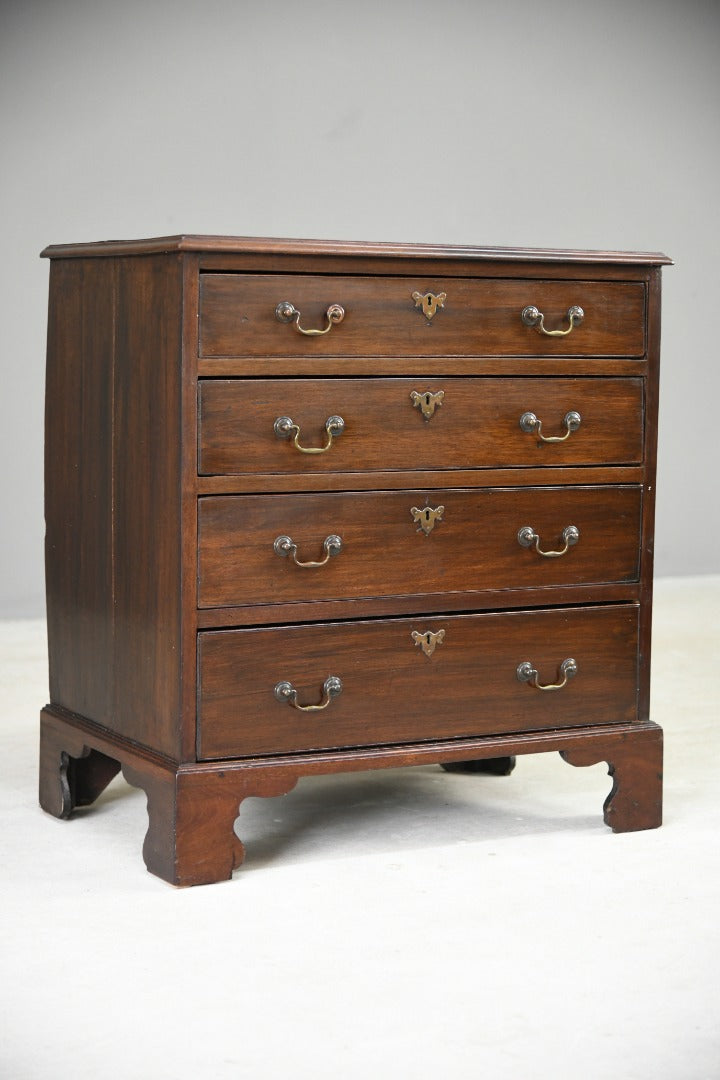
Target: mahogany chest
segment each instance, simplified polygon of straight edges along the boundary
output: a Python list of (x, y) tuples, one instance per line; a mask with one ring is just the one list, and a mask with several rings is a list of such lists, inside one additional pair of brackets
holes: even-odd
[(616, 832), (656, 827), (661, 821), (662, 732), (648, 716), (660, 309), (661, 254), (498, 249), (181, 236), (153, 240), (49, 247), (51, 261), (46, 404), (46, 571), (51, 701), (41, 716), (40, 800), (44, 809), (60, 818), (93, 801), (118, 771), (147, 792), (149, 823), (143, 854), (149, 870), (180, 886), (229, 878), (244, 852), (232, 828), (244, 797), (281, 795), (310, 774), (425, 764), (469, 771), (509, 772), (517, 754), (557, 751), (573, 766), (607, 761), (613, 782), (604, 817)]

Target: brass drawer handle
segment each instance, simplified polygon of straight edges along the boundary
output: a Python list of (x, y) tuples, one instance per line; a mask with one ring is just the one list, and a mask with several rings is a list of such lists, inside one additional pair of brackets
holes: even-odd
[(327, 564), (331, 557), (337, 556), (342, 551), (342, 538), (336, 534), (331, 534), (324, 539), (323, 546), (326, 555), (321, 561), (300, 561), (297, 556), (298, 545), (288, 535), (281, 535), (276, 538), (273, 545), (274, 550), (277, 555), (283, 557), (290, 555), (297, 566), (304, 568), (312, 568), (321, 567)]
[(334, 439), (340, 436), (345, 428), (345, 423), (342, 417), (335, 415), (328, 417), (325, 423), (325, 430), (327, 434), (327, 439), (325, 445), (321, 447), (305, 447), (300, 445), (300, 428), (289, 416), (278, 417), (274, 423), (274, 431), (277, 438), (284, 439), (293, 439), (293, 444), (298, 451), (307, 454), (318, 454), (323, 453), (330, 449)]
[(544, 314), (534, 305), (527, 305), (521, 312), (522, 323), (530, 327), (534, 327), (540, 332), (548, 336), (566, 336), (584, 320), (584, 310), (578, 305), (572, 305), (566, 313), (570, 324), (567, 330), (547, 330), (544, 325)]
[(519, 544), (523, 547), (528, 548), (534, 546), (536, 550), (542, 557), (553, 558), (565, 555), (570, 547), (578, 543), (580, 536), (578, 528), (573, 525), (568, 525), (561, 534), (565, 544), (562, 549), (553, 551), (545, 551), (540, 548), (540, 537), (531, 526), (524, 526), (518, 531), (517, 538)]
[(570, 678), (574, 677), (579, 672), (575, 659), (569, 658), (563, 661), (559, 668), (559, 675), (562, 675), (562, 680), (558, 682), (549, 684), (542, 684), (538, 682), (538, 672), (529, 661), (522, 662), (517, 668), (517, 677), (519, 681), (528, 683), (538, 690), (547, 691), (558, 690), (564, 687)]
[(274, 689), (274, 695), (278, 701), (288, 704), (301, 711), (321, 711), (328, 707), (332, 700), (341, 694), (343, 688), (341, 680), (338, 676), (328, 676), (323, 685), (324, 698), (319, 705), (300, 705), (297, 700), (297, 691), (291, 683), (285, 680), (277, 683)]
[(275, 315), (277, 320), (284, 323), (294, 321), (295, 329), (300, 333), (307, 336), (319, 336), (329, 333), (333, 326), (341, 322), (345, 316), (345, 309), (339, 304), (333, 304), (329, 306), (326, 312), (327, 326), (323, 329), (305, 329), (300, 326), (301, 314), (290, 301), (283, 301), (276, 306)]
[(566, 431), (563, 436), (546, 436), (542, 434), (542, 422), (533, 412), (527, 411), (520, 417), (519, 424), (522, 431), (526, 433), (534, 433), (538, 439), (539, 443), (557, 443), (566, 441), (572, 433), (578, 430), (582, 421), (581, 415), (576, 411), (572, 410), (565, 414), (563, 421)]

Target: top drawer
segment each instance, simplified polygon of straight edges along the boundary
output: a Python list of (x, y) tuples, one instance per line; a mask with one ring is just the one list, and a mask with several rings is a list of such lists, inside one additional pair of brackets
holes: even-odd
[[(639, 357), (645, 353), (645, 286), (639, 282), (457, 278), (410, 278), (406, 277), (205, 273), (201, 275), (199, 347), (200, 357), (364, 356), (568, 356)], [(563, 336), (550, 335), (522, 320), (523, 309), (533, 307), (543, 314), (546, 331), (569, 330), (568, 310), (577, 306), (583, 310), (582, 320)], [(275, 310), (285, 302), (301, 314), (298, 320), (280, 321)], [(331, 324), (326, 312), (335, 304), (345, 312), (341, 320)], [(297, 324), (304, 330), (330, 330), (322, 335), (300, 333)], [(439, 299), (432, 314), (433, 300), (422, 300), (429, 294)]]

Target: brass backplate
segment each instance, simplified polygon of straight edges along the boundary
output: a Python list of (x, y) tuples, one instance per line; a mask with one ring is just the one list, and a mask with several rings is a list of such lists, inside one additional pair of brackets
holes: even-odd
[(436, 295), (430, 292), (422, 294), (416, 291), (412, 293), (412, 298), (415, 302), (416, 307), (420, 308), (429, 321), (433, 318), (439, 308), (443, 308), (447, 295), (445, 292)]
[(422, 508), (412, 507), (410, 511), (414, 522), (419, 526), (417, 532), (423, 531), (426, 536), (434, 529), (436, 523), (442, 521), (445, 508), (444, 505), (440, 505), (435, 508), (428, 506)]
[(424, 420), (429, 421), (434, 414), (436, 409), (443, 404), (445, 394), (443, 390), (435, 392), (428, 391), (420, 392), (413, 390), (410, 395), (413, 406), (421, 410)]
[(434, 633), (430, 631), (420, 632), (416, 631), (412, 631), (411, 636), (416, 646), (420, 646), (424, 654), (429, 657), (434, 653), (436, 646), (442, 644), (444, 640), (446, 631), (443, 629)]

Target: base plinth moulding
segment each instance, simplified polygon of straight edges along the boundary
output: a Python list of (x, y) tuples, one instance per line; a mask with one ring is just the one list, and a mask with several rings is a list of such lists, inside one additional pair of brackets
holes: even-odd
[(520, 754), (558, 751), (567, 763), (581, 767), (606, 762), (614, 784), (604, 806), (604, 820), (616, 833), (659, 827), (662, 817), (662, 730), (652, 722), (542, 733), (370, 749), (364, 752), (335, 751), (247, 761), (178, 764), (120, 740), (81, 718), (49, 706), (41, 712), (40, 802), (43, 809), (57, 818), (69, 818), (75, 808), (91, 804), (121, 769), (126, 780), (146, 792), (149, 824), (142, 852), (149, 871), (177, 886), (206, 884), (230, 878), (243, 861), (244, 846), (233, 831), (242, 800), (249, 797), (273, 797), (288, 793), (302, 776), (437, 763), (455, 771), (508, 774), (510, 758)]

